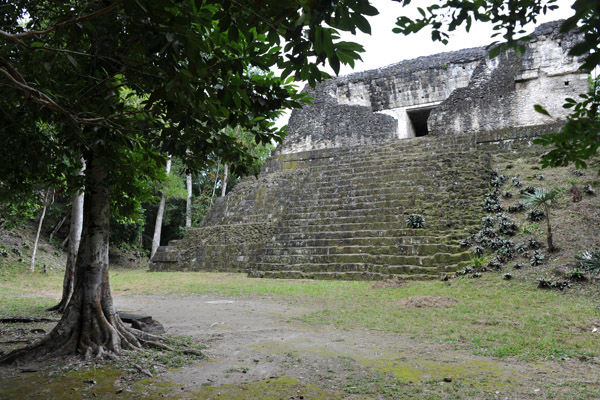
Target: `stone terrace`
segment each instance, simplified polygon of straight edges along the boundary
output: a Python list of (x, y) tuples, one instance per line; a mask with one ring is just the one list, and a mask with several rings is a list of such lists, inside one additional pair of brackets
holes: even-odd
[[(491, 152), (520, 152), (529, 147), (531, 138), (551, 128), (535, 128), (471, 135), (460, 135), (393, 140), (377, 145), (337, 149), (328, 149), (276, 156), (266, 164), (259, 178), (245, 178), (227, 197), (220, 200), (205, 222), (204, 227), (191, 230), (182, 241), (160, 249), (154, 260), (152, 270), (244, 271), (255, 277), (334, 279), (424, 279), (437, 277), (442, 273), (455, 271), (467, 264), (471, 256), (458, 245), (458, 241), (478, 229), (482, 214), (481, 201), (488, 188), (488, 180), (491, 170)], [(404, 219), (413, 212), (423, 215), (427, 224), (424, 229), (409, 229)]]

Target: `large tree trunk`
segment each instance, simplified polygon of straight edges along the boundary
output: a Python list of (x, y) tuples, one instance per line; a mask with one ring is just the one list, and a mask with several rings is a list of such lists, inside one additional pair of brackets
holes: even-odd
[[(162, 228), (162, 223), (164, 212), (165, 205), (166, 201), (166, 194), (163, 192), (161, 195), (161, 199), (158, 207), (153, 238), (152, 242), (150, 259), (152, 259), (160, 245), (161, 234)], [(166, 165), (166, 175), (168, 176), (170, 171), (171, 165), (171, 160), (169, 156)]]
[(106, 185), (106, 166), (96, 165), (90, 160), (89, 172), (91, 176), (90, 190), (86, 193), (84, 205), (84, 220), (83, 235), (75, 270), (75, 284), (73, 293), (61, 320), (53, 330), (41, 340), (25, 348), (11, 352), (0, 358), (0, 363), (21, 362), (30, 362), (45, 357), (81, 353), (87, 358), (117, 355), (124, 349), (134, 349), (140, 347), (141, 341), (156, 339), (152, 336), (125, 326), (116, 313), (113, 305), (109, 282), (108, 266), (110, 205), (109, 191)]
[[(48, 311), (55, 311), (63, 313), (73, 293), (75, 277), (75, 268), (80, 244), (83, 225), (84, 203), (84, 191), (73, 194), (70, 225), (68, 254), (63, 283), (63, 288), (61, 301), (56, 305), (48, 309)], [(78, 175), (83, 175), (85, 168), (85, 161), (83, 160), (83, 167)]]
[(189, 171), (186, 175), (186, 186), (187, 190), (186, 209), (186, 221), (185, 226), (187, 227), (191, 227), (192, 219), (192, 175)]

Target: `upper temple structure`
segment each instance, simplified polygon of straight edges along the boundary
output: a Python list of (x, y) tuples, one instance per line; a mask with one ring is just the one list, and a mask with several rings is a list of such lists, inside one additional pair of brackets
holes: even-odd
[[(588, 74), (578, 69), (582, 62), (568, 55), (578, 36), (559, 34), (560, 20), (538, 27), (524, 54), (505, 52), (491, 60), (485, 47), (467, 49), (408, 60), (380, 69), (357, 73), (324, 82), (313, 89), (308, 89), (314, 99), (314, 106), (294, 111), (289, 122), (289, 135), (277, 153), (285, 154), (318, 149), (376, 143), (393, 138), (403, 139), (431, 135), (444, 135), (488, 131), (511, 127), (531, 126), (551, 123), (555, 119), (563, 119), (568, 111), (562, 108), (565, 98), (587, 92)], [(553, 118), (534, 112), (534, 104), (543, 105)]]
[[(329, 80), (308, 89), (314, 104), (292, 112), (288, 127), (289, 135), (265, 164), (259, 177), (246, 177), (224, 198), (220, 198), (206, 218), (202, 227), (190, 230), (181, 241), (160, 248), (153, 260), (152, 270), (193, 270), (246, 271), (252, 276), (335, 279), (427, 278), (458, 270), (469, 263), (471, 253), (459, 245), (459, 241), (477, 230), (482, 216), (481, 201), (486, 192), (495, 157), (539, 156), (541, 150), (530, 143), (535, 136), (556, 131), (569, 112), (562, 107), (565, 97), (573, 97), (588, 91), (588, 72), (580, 70), (581, 60), (568, 55), (569, 50), (578, 40), (578, 34), (561, 34), (559, 21), (542, 25), (535, 30), (524, 54), (507, 51), (490, 60), (486, 48), (474, 48), (404, 61), (387, 67)], [(407, 217), (414, 214), (424, 217), (425, 227), (407, 226)], [(534, 104), (542, 105), (552, 117), (534, 111)]]

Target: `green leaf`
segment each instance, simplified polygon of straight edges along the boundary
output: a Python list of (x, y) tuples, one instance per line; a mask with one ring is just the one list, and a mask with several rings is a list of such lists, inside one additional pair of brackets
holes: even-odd
[(536, 112), (546, 116), (551, 117), (551, 116), (547, 110), (542, 106), (539, 104), (535, 104), (534, 107), (534, 109)]
[(77, 68), (78, 66), (78, 64), (75, 58), (69, 54), (66, 55), (66, 56), (69, 61), (73, 66)]
[(361, 15), (357, 13), (353, 14), (353, 19), (357, 27), (363, 32), (367, 34), (371, 34), (371, 28), (369, 23), (368, 20)]

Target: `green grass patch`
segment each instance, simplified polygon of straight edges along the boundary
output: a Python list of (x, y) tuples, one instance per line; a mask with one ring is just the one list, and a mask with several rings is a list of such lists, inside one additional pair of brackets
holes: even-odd
[[(538, 290), (534, 284), (502, 280), (501, 274), (486, 274), (480, 279), (455, 279), (450, 283), (437, 281), (407, 282), (397, 287), (374, 286), (372, 282), (251, 279), (242, 274), (233, 274), (181, 272), (150, 273), (139, 270), (119, 270), (111, 272), (111, 286), (117, 295), (154, 294), (216, 294), (234, 296), (255, 295), (277, 297), (297, 304), (300, 297), (303, 304), (313, 309), (300, 318), (302, 322), (318, 325), (331, 325), (346, 329), (357, 327), (404, 334), (416, 339), (443, 342), (484, 355), (500, 357), (516, 357), (526, 360), (567, 357), (597, 357), (600, 353), (600, 344), (597, 333), (592, 333), (592, 324), (600, 322), (600, 310), (597, 306), (597, 298), (572, 289), (565, 292)], [(27, 294), (49, 291), (59, 297), (62, 278), (59, 274), (22, 274), (0, 275), (0, 314), (7, 315), (25, 314), (29, 315), (54, 303), (54, 299), (28, 298)], [(434, 301), (430, 306), (413, 303), (407, 300), (430, 297), (451, 300), (441, 306)]]

